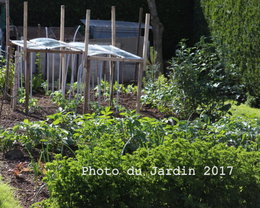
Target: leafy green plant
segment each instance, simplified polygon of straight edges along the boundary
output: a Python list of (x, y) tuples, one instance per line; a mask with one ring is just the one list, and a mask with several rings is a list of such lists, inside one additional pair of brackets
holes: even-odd
[[(29, 101), (29, 111), (31, 112), (37, 110), (39, 108), (38, 101), (36, 98), (30, 98)], [(18, 91), (18, 103), (20, 104), (24, 104), (25, 102), (25, 89), (23, 88), (19, 88)]]
[(44, 81), (42, 77), (42, 74), (40, 73), (36, 74), (34, 74), (33, 77), (32, 84), (32, 88), (34, 92), (37, 92), (41, 90), (43, 86)]
[(11, 94), (11, 90), (13, 87), (14, 70), (14, 65), (12, 61), (10, 61), (9, 73), (8, 75), (9, 77), (7, 82), (6, 79), (6, 60), (2, 58), (0, 58), (0, 88), (1, 92), (0, 93), (2, 93), (4, 89), (6, 84), (7, 84), (7, 93)]
[[(120, 84), (116, 81), (113, 86), (113, 88), (114, 92), (119, 91), (120, 93), (131, 94), (136, 94), (137, 92), (137, 86), (130, 84), (126, 86), (122, 84)], [(101, 80), (100, 89), (101, 95), (104, 97), (108, 100), (109, 99), (110, 87), (110, 83), (107, 81)], [(94, 89), (96, 98), (99, 94), (99, 89), (97, 85)]]
[(145, 72), (145, 78), (146, 80), (155, 81), (158, 76), (159, 76), (160, 72), (160, 64), (159, 64), (156, 62), (157, 58), (157, 51), (152, 47), (150, 47), (150, 50), (149, 59), (147, 63), (147, 70)]
[(69, 99), (63, 96), (61, 91), (56, 91), (52, 93), (51, 92), (51, 97), (53, 102), (58, 105), (61, 111), (63, 110), (67, 112), (72, 111), (76, 111), (79, 104), (83, 102), (83, 98), (80, 94), (76, 94), (73, 98)]
[(229, 70), (225, 70), (224, 66), (221, 59), (221, 55), (213, 43), (207, 42), (204, 37), (193, 47), (187, 47), (186, 42), (180, 42), (179, 48), (176, 52), (176, 57), (173, 57), (170, 62), (169, 73), (168, 78), (161, 76), (154, 82), (152, 80), (146, 83), (142, 99), (144, 104), (150, 104), (162, 111), (172, 113), (181, 118), (188, 119), (196, 117), (200, 115), (202, 116), (207, 115), (210, 119), (215, 120), (221, 117), (230, 109), (231, 105), (224, 102), (227, 100), (233, 99), (239, 102), (244, 101), (244, 86), (237, 81), (240, 76), (230, 69), (236, 67), (232, 65)]

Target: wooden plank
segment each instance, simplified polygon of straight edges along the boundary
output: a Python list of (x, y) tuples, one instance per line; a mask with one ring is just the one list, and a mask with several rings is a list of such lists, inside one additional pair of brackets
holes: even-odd
[(90, 10), (87, 10), (86, 12), (86, 16), (85, 33), (85, 37), (84, 44), (85, 42), (84, 59), (84, 69), (86, 73), (85, 81), (84, 94), (84, 101), (83, 110), (83, 114), (86, 114), (89, 109), (90, 89), (90, 62), (88, 59), (88, 54), (89, 36), (90, 18)]
[(23, 31), (24, 45), (23, 49), (24, 51), (24, 55), (25, 73), (25, 111), (28, 116), (29, 110), (29, 105), (30, 87), (30, 76), (29, 59), (29, 55), (27, 49), (28, 30), (28, 2), (24, 2), (24, 8)]
[(150, 18), (150, 14), (146, 14), (145, 29), (144, 41), (143, 48), (143, 63), (139, 65), (138, 83), (137, 101), (137, 105), (136, 109), (137, 113), (140, 113), (141, 105), (140, 101), (141, 95), (142, 87), (143, 71), (145, 70), (147, 61), (148, 50), (149, 38), (149, 34)]

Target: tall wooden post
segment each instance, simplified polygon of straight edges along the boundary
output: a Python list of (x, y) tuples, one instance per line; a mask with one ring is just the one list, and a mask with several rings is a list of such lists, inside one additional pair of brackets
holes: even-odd
[(86, 16), (85, 33), (85, 38), (84, 43), (85, 41), (84, 58), (84, 69), (86, 73), (85, 79), (84, 96), (84, 101), (83, 111), (84, 115), (89, 109), (90, 90), (90, 62), (88, 59), (88, 51), (89, 39), (89, 35), (90, 17), (90, 10), (87, 10), (86, 12)]
[[(62, 53), (60, 57), (61, 59), (61, 88), (63, 96), (65, 96), (65, 91), (66, 89), (65, 90), (66, 85), (65, 80), (66, 73), (65, 68), (66, 63), (65, 62), (65, 54)], [(60, 41), (64, 42), (65, 37), (64, 39), (65, 22), (65, 6), (63, 5), (62, 4), (61, 9), (60, 30)]]
[(5, 100), (6, 98), (7, 100), (7, 94), (9, 81), (10, 65), (10, 15), (9, 0), (6, 0), (6, 31), (6, 73), (5, 90), (3, 95)]
[(40, 38), (41, 36), (41, 26), (42, 25), (38, 24), (37, 33), (37, 37)]
[(115, 46), (116, 46), (116, 7), (114, 6), (112, 6), (111, 11), (111, 20), (112, 36), (112, 45)]
[(9, 45), (10, 47), (10, 8), (9, 4), (10, 6), (9, 0), (6, 0), (6, 49)]
[(24, 10), (23, 29), (24, 47), (24, 58), (25, 76), (25, 110), (27, 115), (28, 115), (29, 109), (29, 105), (30, 87), (30, 75), (29, 60), (29, 56), (27, 48), (28, 30), (28, 2), (24, 2)]
[(149, 38), (149, 34), (150, 18), (150, 14), (146, 14), (145, 27), (145, 31), (143, 47), (143, 64), (142, 62), (139, 66), (138, 83), (137, 101), (137, 107), (136, 109), (137, 113), (140, 113), (141, 104), (140, 102), (142, 87), (143, 71), (145, 70), (147, 61)]
[[(111, 13), (111, 29), (112, 35), (111, 33), (112, 41), (112, 45), (115, 46), (116, 46), (116, 10), (115, 6), (112, 6)], [(114, 72), (115, 64), (111, 61), (109, 61), (110, 75), (110, 100), (109, 105), (112, 106), (113, 104), (113, 92), (114, 76)]]

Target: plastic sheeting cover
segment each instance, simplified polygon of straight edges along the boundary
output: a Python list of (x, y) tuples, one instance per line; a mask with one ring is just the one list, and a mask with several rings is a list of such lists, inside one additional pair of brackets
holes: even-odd
[[(54, 39), (48, 38), (38, 38), (27, 41), (27, 47), (28, 49), (39, 50), (48, 50), (60, 48), (66, 48), (70, 50), (79, 51), (80, 51), (84, 52), (85, 48), (85, 43), (81, 42), (73, 42), (67, 43), (59, 41)], [(133, 54), (118, 48), (111, 45), (105, 45), (89, 44), (88, 47), (88, 56), (95, 56), (110, 55), (122, 58), (129, 59), (136, 59), (138, 60), (143, 59), (142, 58)], [(24, 47), (24, 41), (22, 40), (11, 40), (12, 43), (21, 47)]]
[[(29, 41), (27, 41), (27, 48), (30, 49), (37, 49), (42, 50), (48, 49), (46, 50), (54, 49), (58, 48), (67, 47), (66, 43), (63, 43), (57, 40), (49, 38), (37, 38)], [(11, 42), (18, 46), (23, 47), (24, 45), (24, 41), (22, 40), (12, 40)]]
[[(142, 58), (133, 54), (118, 48), (111, 45), (105, 45), (89, 44), (88, 47), (88, 56), (108, 55), (111, 55), (116, 56), (121, 58), (132, 59), (142, 59)], [(84, 51), (85, 44), (81, 42), (71, 42), (67, 44), (71, 47), (76, 48), (77, 48), (83, 51)]]

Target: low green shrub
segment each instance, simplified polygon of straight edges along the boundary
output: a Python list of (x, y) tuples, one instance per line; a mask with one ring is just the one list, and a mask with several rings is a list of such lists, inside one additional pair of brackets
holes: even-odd
[[(83, 146), (77, 151), (76, 158), (64, 158), (57, 156), (55, 161), (46, 165), (48, 170), (45, 180), (48, 186), (51, 195), (50, 199), (46, 202), (41, 203), (40, 207), (51, 207), (50, 204), (54, 201), (57, 207), (67, 208), (78, 207), (158, 207), (207, 208), (235, 208), (239, 207), (254, 208), (260, 203), (259, 198), (260, 183), (259, 176), (260, 172), (259, 161), (260, 153), (256, 151), (248, 152), (241, 147), (237, 148), (229, 146), (223, 143), (217, 144), (209, 140), (203, 141), (198, 139), (191, 143), (185, 139), (179, 138), (173, 140), (168, 138), (159, 146), (152, 148), (140, 148), (132, 154), (121, 155), (121, 150), (124, 143), (117, 135), (113, 135), (103, 134), (96, 145), (92, 146)], [(168, 168), (181, 168), (174, 175), (172, 171), (168, 174), (161, 172), (153, 175), (155, 167), (164, 170)], [(132, 176), (128, 171), (132, 168), (141, 169), (141, 175), (137, 175), (138, 171)], [(85, 168), (83, 173), (83, 167), (88, 167), (88, 170)], [(104, 169), (103, 175), (101, 170), (97, 169)], [(105, 175), (105, 170), (108, 171)], [(188, 169), (194, 169), (194, 171)]]

